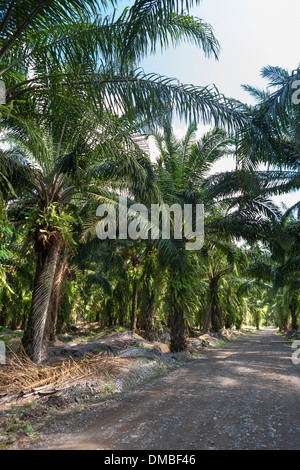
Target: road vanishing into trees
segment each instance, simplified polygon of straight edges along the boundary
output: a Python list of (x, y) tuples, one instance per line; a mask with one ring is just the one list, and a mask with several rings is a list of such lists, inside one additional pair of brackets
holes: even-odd
[(293, 364), (292, 357), (293, 351), (283, 336), (277, 335), (275, 329), (265, 329), (239, 338), (223, 348), (206, 351), (202, 358), (175, 372), (114, 400), (94, 406), (87, 411), (72, 417), (65, 414), (62, 421), (44, 433), (42, 441), (34, 449), (143, 450), (248, 450), (259, 449), (298, 450), (300, 445), (300, 365)]

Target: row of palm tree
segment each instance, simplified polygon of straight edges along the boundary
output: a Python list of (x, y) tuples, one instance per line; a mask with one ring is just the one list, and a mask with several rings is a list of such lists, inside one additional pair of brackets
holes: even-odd
[[(138, 0), (121, 11), (117, 0), (95, 2), (54, 0), (46, 2), (22, 1), (0, 1), (2, 16), (0, 27), (1, 69), (0, 74), (6, 85), (6, 103), (0, 106), (3, 143), (0, 158), (0, 183), (2, 216), (15, 230), (4, 235), (6, 250), (14, 249), (14, 256), (0, 258), (3, 267), (2, 318), (7, 314), (7, 306), (18, 291), (26, 322), (22, 347), (37, 364), (43, 360), (48, 345), (68, 312), (84, 308), (84, 302), (100, 316), (123, 325), (129, 318), (132, 331), (141, 326), (150, 340), (154, 338), (157, 320), (169, 326), (171, 333), (171, 351), (179, 351), (185, 349), (187, 327), (195, 324), (206, 330), (218, 331), (223, 325), (240, 327), (245, 313), (255, 304), (245, 286), (252, 275), (248, 252), (236, 242), (245, 239), (251, 244), (262, 243), (282, 280), (274, 286), (277, 297), (283, 289), (290, 302), (293, 327), (297, 326), (299, 298), (297, 279), (299, 271), (297, 248), (298, 220), (295, 215), (298, 204), (284, 214), (271, 199), (273, 195), (299, 189), (298, 110), (287, 97), (292, 78), (283, 70), (267, 68), (264, 73), (277, 89), (272, 95), (248, 88), (258, 99), (257, 107), (249, 107), (224, 97), (213, 87), (194, 87), (154, 74), (146, 75), (137, 67), (145, 54), (188, 40), (199, 46), (208, 57), (219, 57), (219, 44), (210, 25), (189, 15), (189, 8), (198, 1)], [(125, 190), (129, 203), (158, 204), (205, 204), (205, 244), (200, 253), (186, 251), (183, 240), (110, 240), (102, 243), (96, 238), (97, 205), (108, 202), (117, 206), (118, 196)], [(236, 171), (217, 174), (212, 173), (213, 164), (228, 155), (234, 155), (237, 162)], [(190, 122), (185, 138), (178, 140), (172, 130), (172, 117), (176, 113)], [(154, 164), (145, 150), (149, 136), (155, 139), (160, 153)], [(212, 131), (196, 139), (197, 123), (211, 124)], [(281, 237), (288, 233), (292, 243), (285, 252)], [(266, 170), (259, 169), (262, 162), (271, 166)], [(35, 269), (29, 261), (34, 255)], [(21, 279), (20, 287), (13, 279)]]

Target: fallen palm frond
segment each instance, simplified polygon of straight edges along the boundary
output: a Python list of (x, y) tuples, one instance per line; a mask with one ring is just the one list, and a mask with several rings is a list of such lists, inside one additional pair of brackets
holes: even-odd
[[(76, 362), (72, 357), (64, 361), (54, 365), (47, 365), (39, 366), (32, 362), (25, 353), (17, 354), (12, 352), (11, 357), (7, 359), (7, 364), (0, 369), (0, 390), (2, 397), (8, 393), (15, 393), (21, 396), (38, 395), (59, 393), (65, 385), (92, 375), (99, 377), (104, 376), (110, 371), (117, 368), (121, 358), (120, 359), (114, 358), (113, 359), (93, 356), (89, 356)], [(126, 358), (122, 358), (122, 362), (126, 361)]]

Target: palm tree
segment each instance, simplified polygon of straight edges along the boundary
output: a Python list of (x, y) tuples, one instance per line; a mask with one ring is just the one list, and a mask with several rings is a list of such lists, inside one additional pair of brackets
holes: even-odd
[[(299, 130), (300, 120), (299, 107), (295, 102), (293, 98), (295, 92), (293, 87), (299, 77), (299, 69), (290, 75), (286, 69), (268, 66), (262, 70), (262, 76), (269, 81), (267, 91), (262, 91), (248, 85), (243, 87), (258, 101), (255, 106), (245, 108), (253, 124), (241, 134), (238, 144), (238, 152), (240, 160), (247, 166), (248, 170), (252, 169), (256, 174), (256, 178), (260, 185), (260, 194), (270, 197), (287, 193), (295, 192), (295, 203), (290, 211), (299, 209)], [(262, 168), (263, 164), (267, 169)]]
[[(158, 119), (163, 109), (175, 110), (184, 117), (190, 114), (207, 122), (212, 121), (230, 126), (245, 122), (238, 103), (228, 101), (212, 87), (184, 86), (164, 77), (153, 75), (146, 76), (135, 69), (137, 63), (149, 50), (154, 51), (159, 42), (164, 48), (171, 42), (175, 45), (182, 39), (188, 39), (201, 46), (206, 55), (218, 55), (218, 44), (209, 25), (182, 12), (183, 2), (157, 1), (135, 2), (132, 8), (126, 9), (118, 16), (94, 16), (109, 2), (66, 2), (52, 0), (44, 10), (44, 2), (25, 2), (21, 10), (16, 2), (3, 2), (4, 15), (0, 26), (4, 67), (0, 72), (6, 84), (6, 104), (1, 106), (6, 141), (13, 139), (15, 143), (13, 149), (2, 154), (1, 169), (4, 185), (17, 182), (19, 203), (30, 208), (27, 218), (31, 221), (37, 262), (31, 310), (23, 342), (26, 352), (37, 362), (41, 362), (57, 312), (56, 300), (59, 296), (66, 263), (66, 255), (72, 240), (71, 233), (74, 223), (74, 201), (79, 187), (99, 201), (111, 196), (110, 191), (102, 185), (100, 189), (95, 186), (94, 176), (98, 175), (107, 186), (107, 181), (118, 186), (126, 171), (132, 183), (146, 194), (151, 167), (130, 136), (133, 130), (130, 122), (144, 118)], [(55, 7), (57, 11), (51, 23), (47, 16)], [(71, 6), (75, 6), (74, 18), (70, 18)], [(88, 161), (95, 163), (89, 172)], [(188, 1), (184, 3), (187, 8), (194, 2)], [(10, 210), (18, 211), (13, 204)]]
[[(226, 322), (226, 313), (225, 308), (228, 293), (230, 295), (230, 301), (235, 304), (235, 308), (238, 312), (240, 303), (238, 297), (233, 293), (231, 288), (235, 286), (235, 292), (237, 292), (242, 281), (241, 270), (244, 269), (248, 262), (247, 257), (244, 251), (236, 246), (230, 240), (208, 240), (201, 252), (200, 261), (200, 268), (207, 280), (208, 285), (206, 295), (207, 300), (203, 328), (204, 333), (210, 331), (218, 333)], [(232, 324), (236, 319), (231, 319)]]
[[(59, 126), (51, 126), (52, 136), (45, 134), (45, 155), (39, 155), (29, 142), (26, 146), (22, 140), (17, 147), (16, 135), (14, 137), (14, 145), (5, 161), (8, 172), (16, 166), (19, 172), (24, 167), (23, 181), (18, 188), (18, 198), (10, 204), (9, 213), (12, 220), (26, 222), (29, 232), (28, 237), (33, 238), (34, 248), (37, 259), (31, 309), (27, 326), (23, 339), (23, 345), (26, 352), (36, 362), (41, 362), (57, 317), (59, 299), (67, 264), (67, 255), (74, 242), (72, 235), (77, 223), (78, 205), (90, 198), (109, 193), (105, 186), (107, 182), (126, 177), (126, 181), (131, 180), (147, 189), (148, 170), (142, 166), (147, 162), (128, 133), (125, 140), (125, 128), (119, 121), (113, 124), (113, 117), (109, 121), (109, 126), (105, 129), (103, 115), (99, 123), (99, 116), (91, 111), (85, 121), (81, 106), (76, 118), (75, 111), (71, 116), (71, 110), (58, 135)], [(73, 125), (77, 126), (77, 135), (73, 132), (73, 142), (69, 136)], [(103, 126), (95, 138), (95, 130), (97, 124)], [(93, 123), (89, 132), (88, 127)]]
[[(164, 201), (170, 204), (178, 203), (182, 208), (186, 204), (190, 204), (194, 207), (198, 204), (202, 204), (206, 202), (203, 186), (208, 172), (211, 167), (218, 159), (226, 154), (229, 143), (229, 139), (223, 131), (216, 129), (208, 133), (197, 141), (195, 137), (196, 127), (195, 123), (190, 124), (184, 138), (180, 141), (174, 136), (170, 122), (165, 122), (164, 133), (156, 136), (157, 143), (160, 151), (157, 163), (157, 172)], [(194, 284), (197, 277), (197, 265), (192, 254), (184, 249), (183, 241), (172, 240), (177, 256), (166, 257), (164, 247), (161, 247), (159, 256), (163, 261), (163, 265), (168, 265), (168, 288), (167, 301), (169, 306), (171, 333), (171, 351), (180, 351), (186, 348), (186, 324), (188, 312), (195, 308), (196, 302)]]
[(263, 251), (259, 250), (259, 256), (254, 256), (247, 275), (259, 281), (269, 285), (270, 297), (270, 302), (276, 310), (281, 324), (287, 328), (287, 323), (289, 316), (291, 319), (291, 329), (298, 330), (299, 297), (299, 222), (290, 216), (287, 220), (284, 216), (281, 223), (282, 227), (280, 232), (278, 232), (278, 242), (267, 245), (268, 250)]
[(280, 266), (277, 267), (276, 273), (274, 281), (274, 286), (277, 291), (281, 288), (283, 298), (283, 304), (285, 304), (291, 316), (291, 326), (292, 330), (298, 330), (299, 325), (298, 320), (300, 302), (299, 291), (300, 276), (299, 251), (299, 217), (298, 220), (290, 216), (288, 219), (284, 218), (284, 227), (287, 235), (283, 247), (283, 258)]
[[(157, 135), (157, 143), (160, 150), (160, 155), (157, 162), (157, 171), (164, 200), (170, 204), (176, 202), (182, 206), (186, 204), (204, 204), (205, 210), (205, 239), (208, 245), (202, 249), (200, 253), (205, 253), (209, 246), (212, 253), (216, 252), (209, 262), (203, 264), (202, 269), (209, 283), (208, 290), (206, 329), (210, 328), (211, 322), (213, 330), (218, 330), (225, 319), (222, 317), (220, 299), (220, 283), (224, 284), (232, 271), (232, 267), (239, 258), (241, 265), (245, 262), (242, 251), (233, 247), (236, 239), (247, 240), (253, 243), (259, 240), (275, 243), (280, 223), (281, 211), (263, 192), (259, 177), (237, 159), (237, 166), (235, 170), (228, 172), (215, 173), (212, 169), (214, 164), (221, 158), (235, 153), (236, 139), (227, 135), (224, 131), (217, 128), (204, 135), (197, 141), (195, 137), (196, 126), (192, 123), (187, 131), (186, 136), (180, 141), (174, 136), (170, 124), (166, 123), (164, 129), (164, 134)], [(179, 266), (184, 266), (184, 260), (188, 259), (189, 254), (182, 250), (179, 264), (171, 261), (172, 273), (176, 272)], [(177, 343), (184, 344), (184, 321), (181, 321), (181, 328), (176, 323), (176, 336), (180, 330), (182, 337)], [(184, 279), (176, 279), (175, 284), (184, 286)], [(213, 265), (214, 255), (220, 260)], [(239, 305), (239, 298), (234, 301)], [(226, 260), (221, 261), (224, 255)]]
[[(292, 320), (292, 328), (297, 330), (298, 294), (299, 245), (297, 244), (298, 230), (297, 211), (299, 214), (299, 154), (299, 130), (300, 120), (299, 107), (295, 99), (297, 80), (299, 80), (299, 68), (291, 74), (283, 68), (267, 66), (262, 71), (262, 76), (268, 80), (268, 87), (267, 91), (258, 90), (250, 86), (244, 88), (256, 98), (257, 104), (247, 110), (256, 126), (249, 126), (248, 132), (242, 133), (238, 148), (241, 164), (247, 168), (247, 178), (255, 182), (256, 189), (263, 199), (268, 199), (289, 193), (295, 195), (295, 202), (287, 209), (277, 211), (277, 220), (273, 219), (272, 226), (262, 239), (270, 251), (270, 259), (265, 262), (261, 259), (260, 270), (255, 270), (258, 276), (262, 275), (261, 269), (263, 265), (265, 272), (269, 274), (268, 282), (273, 284), (276, 295), (277, 310), (281, 315), (283, 311), (288, 312)], [(260, 168), (263, 163), (267, 169)], [(287, 319), (286, 313), (283, 317)]]

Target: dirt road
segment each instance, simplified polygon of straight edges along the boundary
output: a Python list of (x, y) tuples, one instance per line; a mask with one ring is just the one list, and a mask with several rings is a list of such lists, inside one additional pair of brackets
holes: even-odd
[(72, 417), (67, 416), (44, 434), (43, 439), (35, 448), (60, 449), (143, 450), (214, 450), (279, 449), (294, 450), (300, 448), (300, 365), (294, 365), (292, 361), (292, 351), (284, 338), (275, 334), (275, 330), (267, 329), (240, 338), (223, 348), (206, 352), (201, 359), (182, 369), (141, 389)]

